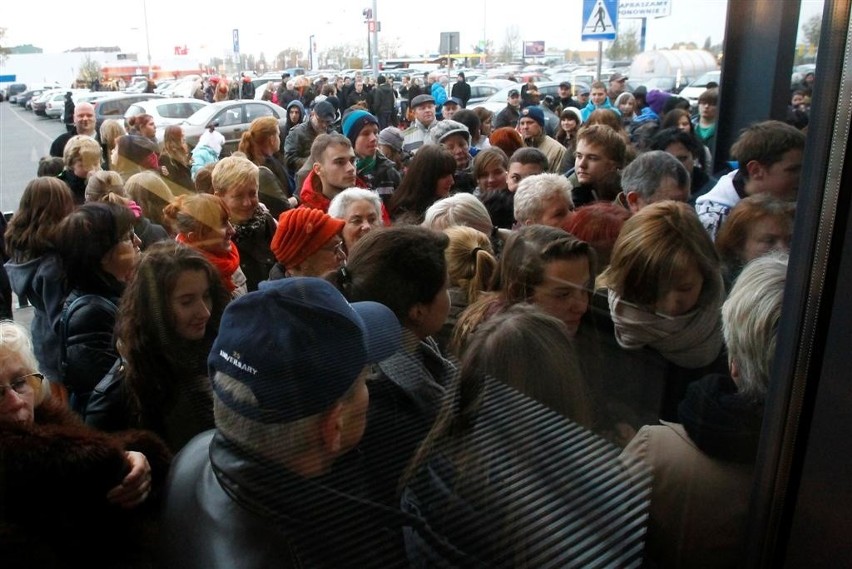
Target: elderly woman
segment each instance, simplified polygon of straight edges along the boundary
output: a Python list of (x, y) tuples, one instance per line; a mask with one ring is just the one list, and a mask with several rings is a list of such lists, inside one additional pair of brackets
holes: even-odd
[(233, 239), (239, 252), (240, 266), (246, 278), (246, 285), (249, 292), (256, 290), (258, 283), (267, 278), (270, 270), (275, 263), (275, 259), (269, 247), (276, 230), (276, 221), (259, 203), (258, 193), (259, 183), (259, 168), (247, 158), (232, 156), (223, 159), (217, 163), (213, 171), (212, 180), (214, 193), (223, 199), (230, 213), (230, 219), (236, 233)]
[(574, 208), (570, 183), (564, 176), (556, 174), (538, 174), (524, 179), (519, 185), (514, 198), (514, 216), (517, 222), (522, 225), (538, 224), (561, 228), (569, 217)]
[(365, 189), (352, 187), (345, 190), (333, 198), (329, 206), (328, 214), (332, 217), (343, 220), (345, 224), (342, 231), (342, 235), (347, 251), (351, 251), (357, 241), (372, 230), (382, 227), (382, 201), (376, 192)]
[[(0, 471), (4, 474), (0, 488), (0, 501), (3, 505), (0, 538), (4, 567), (127, 566), (128, 562), (153, 561), (143, 541), (150, 531), (144, 532), (140, 516), (151, 507), (140, 507), (163, 482), (168, 469), (169, 453), (157, 438), (144, 432), (129, 432), (114, 436), (108, 436), (86, 427), (63, 403), (60, 388), (53, 386), (39, 373), (30, 338), (22, 325), (4, 320), (0, 324)], [(92, 536), (97, 536), (97, 546), (93, 547)]]
[(646, 555), (656, 564), (667, 567), (730, 567), (739, 565), (745, 553), (745, 537), (754, 468), (760, 435), (765, 397), (771, 381), (770, 368), (774, 358), (787, 269), (787, 260), (784, 254), (772, 254), (753, 261), (745, 267), (722, 308), (722, 322), (728, 357), (730, 375), (710, 375), (692, 385), (679, 409), (679, 422), (643, 427), (624, 451), (623, 455), (643, 459), (653, 471), (653, 483)]

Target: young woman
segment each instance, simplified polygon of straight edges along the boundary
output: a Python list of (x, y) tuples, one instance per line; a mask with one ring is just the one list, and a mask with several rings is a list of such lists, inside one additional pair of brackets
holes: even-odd
[(170, 225), (177, 230), (176, 241), (197, 249), (216, 267), (225, 290), (233, 299), (246, 293), (246, 278), (240, 267), (240, 252), (232, 241), (236, 231), (229, 220), (231, 214), (225, 202), (217, 196), (206, 194), (180, 196), (164, 209), (164, 213)]
[(576, 147), (576, 138), (577, 132), (582, 124), (582, 116), (580, 110), (573, 107), (568, 107), (560, 112), (560, 122), (555, 139), (565, 147), (572, 157)]
[(102, 159), (107, 169), (111, 169), (117, 158), (117, 140), (122, 136), (128, 134), (122, 122), (116, 119), (107, 119), (102, 124), (100, 130), (100, 138), (103, 151)]
[[(612, 512), (612, 502), (624, 507), (620, 514), (641, 517), (648, 507), (642, 500), (634, 501), (643, 491), (644, 472), (618, 464), (616, 448), (578, 426), (587, 423), (590, 411), (569, 333), (562, 322), (529, 306), (518, 305), (490, 320), (477, 331), (461, 364), (461, 373), (452, 395), (446, 398), (437, 422), (424, 441), (403, 480), (401, 509), (421, 516), (429, 527), (439, 528), (449, 543), (479, 561), (479, 565), (468, 562), (463, 566), (508, 567), (569, 566), (582, 565), (577, 556), (604, 546), (616, 567), (638, 564), (633, 548), (644, 539), (643, 529), (625, 532), (625, 524), (604, 523), (602, 519)], [(406, 549), (414, 567), (455, 566), (415, 529), (405, 533)]]
[(494, 257), (489, 237), (476, 229), (462, 226), (454, 226), (443, 229), (450, 241), (445, 253), (448, 268), (449, 282), (450, 308), (448, 317), (436, 339), (443, 352), (451, 341), (452, 332), (460, 314), (465, 310), (470, 303), (474, 302), (488, 289), (497, 266), (497, 261)]
[(453, 176), (456, 170), (456, 162), (451, 153), (440, 145), (425, 145), (415, 154), (399, 187), (391, 197), (388, 208), (391, 218), (395, 224), (410, 224), (419, 225), (423, 221), (426, 210), (437, 200), (448, 196), (454, 182)]
[(595, 274), (595, 254), (590, 246), (560, 229), (538, 225), (529, 225), (521, 228), (510, 236), (505, 245), (492, 286), (493, 291), (473, 303), (461, 314), (453, 334), (452, 351), (460, 357), (464, 354), (471, 336), (483, 322), (514, 305), (526, 302), (538, 306), (542, 311), (558, 318), (567, 326), (570, 334), (576, 335), (582, 319), (588, 308)]
[(82, 415), (94, 386), (107, 374), (117, 356), (113, 336), (120, 296), (133, 274), (138, 260), (140, 241), (133, 231), (134, 215), (127, 206), (108, 203), (86, 203), (65, 218), (57, 229), (55, 247), (61, 259), (69, 292), (59, 326), (60, 334), (62, 381), (69, 392), (71, 408)]
[(193, 248), (171, 243), (159, 243), (144, 253), (135, 276), (122, 298), (116, 335), (121, 358), (96, 388), (86, 411), (86, 423), (107, 432), (129, 428), (143, 428), (156, 432), (175, 453), (195, 435), (213, 427), (213, 408), (206, 359), (218, 330), (219, 320), (229, 298), (217, 271), (201, 253)]
[(274, 117), (269, 116), (256, 119), (252, 122), (248, 130), (243, 133), (239, 145), (239, 151), (244, 153), (248, 159), (259, 167), (259, 199), (266, 206), (273, 218), (278, 219), (281, 213), (297, 205), (297, 199), (289, 197), (289, 185), (285, 165), (276, 158), (281, 146), (280, 134), (278, 120)]
[(684, 368), (698, 368), (709, 365), (717, 359), (722, 347), (719, 309), (724, 295), (718, 254), (694, 210), (685, 203), (664, 201), (649, 205), (632, 216), (624, 225), (613, 250), (610, 266), (600, 279), (608, 289), (609, 304), (618, 343), (625, 349), (637, 350), (647, 346), (656, 350), (671, 363)]
[(480, 199), (487, 210), (494, 226), (510, 230), (514, 223), (514, 193), (509, 191), (508, 186), (507, 172), (509, 167), (509, 158), (500, 148), (495, 146), (477, 154), (473, 165), (475, 178), (478, 184), (474, 195)]
[(444, 253), (448, 243), (447, 236), (421, 227), (401, 226), (369, 232), (351, 250), (347, 266), (337, 271), (335, 281), (351, 302), (369, 300), (382, 303), (393, 311), (403, 326), (403, 348), (378, 365), (378, 376), (372, 382), (370, 416), (362, 444), (365, 454), (374, 458), (377, 469), (369, 478), (383, 501), (390, 504), (395, 502), (394, 490), (402, 470), (422, 438), (432, 426), (444, 394), (454, 372), (454, 366), (442, 356), (432, 336), (441, 330), (450, 309), (447, 269)]
[(191, 174), (192, 160), (184, 136), (182, 128), (178, 125), (170, 125), (165, 129), (162, 149), (159, 155), (160, 174), (171, 183), (170, 191), (176, 195), (194, 192), (194, 186)]
[(259, 167), (245, 158), (232, 156), (219, 160), (212, 173), (212, 182), (214, 193), (222, 199), (227, 207), (234, 232), (233, 240), (239, 252), (240, 267), (245, 278), (248, 292), (256, 290), (260, 281), (268, 279), (269, 271), (277, 262), (269, 247), (276, 230), (276, 220), (266, 211), (260, 207), (258, 195), (259, 179)]
[(125, 180), (136, 173), (146, 170), (160, 171), (158, 156), (159, 152), (159, 146), (155, 138), (156, 129), (153, 117), (147, 114), (141, 114), (131, 117), (128, 121), (129, 128), (128, 134), (119, 138), (117, 144), (117, 157), (114, 168)]
[(12, 288), (19, 298), (33, 306), (34, 312), (31, 327), (33, 347), (41, 371), (50, 381), (60, 381), (60, 358), (59, 341), (56, 333), (66, 293), (60, 260), (55, 251), (55, 231), (60, 222), (74, 210), (74, 202), (71, 192), (67, 186), (58, 179), (43, 177), (30, 181), (23, 193), (18, 209), (10, 221), (5, 234), (6, 252), (10, 259), (5, 265)]

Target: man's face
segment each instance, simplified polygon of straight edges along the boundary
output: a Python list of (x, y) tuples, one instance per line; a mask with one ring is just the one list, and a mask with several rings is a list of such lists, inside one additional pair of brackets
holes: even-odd
[(747, 185), (747, 194), (752, 195), (759, 193), (766, 193), (783, 200), (795, 200), (799, 184), (802, 165), (802, 150), (794, 149), (786, 152), (780, 161), (767, 167), (758, 163), (754, 172), (754, 167), (749, 167), (750, 181)]
[(355, 165), (355, 155), (352, 148), (344, 145), (332, 144), (324, 152), (320, 161), (314, 164), (314, 171), (321, 179), (324, 189), (328, 188), (334, 191), (341, 191), (355, 185), (356, 172)]
[(78, 134), (92, 135), (95, 130), (95, 120), (94, 107), (88, 103), (80, 103), (75, 107), (74, 116), (74, 122)]
[(560, 98), (565, 99), (567, 99), (571, 97), (571, 92), (569, 88), (564, 86), (559, 86), (558, 90)]
[(363, 88), (363, 81), (356, 81), (355, 85), (355, 89), (358, 93), (362, 92)]
[(514, 95), (509, 97), (508, 100), (508, 104), (514, 108), (518, 108), (520, 105), (520, 95), (518, 94), (519, 95)]
[(529, 176), (536, 175), (543, 173), (543, 169), (537, 164), (532, 163), (528, 164), (524, 164), (519, 162), (514, 162), (509, 165), (509, 169), (507, 175), (507, 187), (510, 192), (515, 192), (522, 180)]
[(317, 132), (322, 133), (327, 133), (331, 125), (331, 121), (320, 118), (315, 112), (311, 112), (311, 121), (314, 128)]
[(301, 111), (295, 105), (288, 110), (288, 115), (290, 122), (294, 124), (298, 124), (301, 120)]
[(464, 82), (464, 77), (460, 75), (458, 76), (457, 77), (457, 82)]
[(414, 110), (414, 114), (417, 121), (427, 127), (430, 126), (435, 119), (435, 105), (432, 103), (424, 103), (417, 106)]
[(628, 192), (627, 197), (628, 204), (631, 212), (635, 213), (646, 206), (660, 201), (669, 200), (685, 202), (689, 199), (689, 188), (686, 186), (679, 186), (676, 179), (666, 176), (660, 180), (657, 190), (652, 195), (648, 201), (644, 199), (636, 192), (632, 191)]
[(593, 88), (591, 91), (591, 100), (595, 106), (601, 106), (607, 98), (606, 90), (599, 88)]
[(459, 106), (453, 103), (445, 103), (443, 107), (443, 111), (442, 111), (444, 119), (452, 119), (452, 118), (458, 110)]
[(706, 102), (699, 104), (699, 114), (702, 119), (709, 122), (715, 121), (717, 113), (717, 106)]
[(367, 157), (375, 155), (378, 144), (378, 126), (374, 124), (366, 124), (360, 131), (356, 138), (354, 150), (356, 155), (360, 157)]
[(454, 134), (445, 138), (441, 143), (447, 150), (449, 150), (456, 162), (457, 169), (460, 170), (467, 168), (470, 162), (469, 145), (466, 138), (462, 135), (458, 134)]
[(694, 167), (694, 157), (686, 146), (680, 142), (673, 142), (666, 147), (665, 151), (680, 161), (686, 169), (688, 173), (692, 174)]
[(523, 138), (532, 138), (540, 136), (542, 131), (541, 127), (537, 121), (528, 117), (523, 117), (519, 120), (518, 131)]
[(610, 90), (614, 93), (619, 94), (625, 91), (625, 85), (626, 79), (622, 79), (617, 81), (611, 81), (609, 84)]
[(605, 148), (599, 145), (587, 142), (584, 138), (578, 142), (577, 149), (575, 153), (575, 172), (580, 183), (593, 185), (602, 181), (617, 169), (616, 163), (608, 157), (609, 155)]

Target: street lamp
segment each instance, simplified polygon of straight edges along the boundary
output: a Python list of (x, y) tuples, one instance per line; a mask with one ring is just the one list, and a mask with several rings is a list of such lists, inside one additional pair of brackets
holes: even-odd
[(147, 55), (148, 71), (148, 75), (149, 79), (153, 79), (153, 72), (152, 68), (150, 47), (149, 34), (147, 14), (147, 4), (146, 0), (143, 0), (143, 6), (144, 20), (145, 32)]

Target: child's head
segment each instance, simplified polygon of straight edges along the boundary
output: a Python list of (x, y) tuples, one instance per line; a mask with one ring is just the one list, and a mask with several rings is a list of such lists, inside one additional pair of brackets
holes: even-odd
[(662, 201), (647, 206), (626, 221), (613, 249), (610, 267), (603, 277), (607, 286), (621, 296), (624, 301), (636, 304), (647, 310), (670, 316), (677, 316), (687, 313), (698, 305), (705, 283), (719, 280), (720, 261), (712, 242), (692, 208), (682, 202)]

